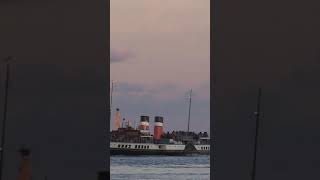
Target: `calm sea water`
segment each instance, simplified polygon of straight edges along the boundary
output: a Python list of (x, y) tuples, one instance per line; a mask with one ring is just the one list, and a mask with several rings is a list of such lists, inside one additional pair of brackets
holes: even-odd
[(184, 157), (176, 156), (111, 156), (111, 179), (114, 180), (179, 180), (210, 180), (210, 156), (206, 156), (188, 156)]

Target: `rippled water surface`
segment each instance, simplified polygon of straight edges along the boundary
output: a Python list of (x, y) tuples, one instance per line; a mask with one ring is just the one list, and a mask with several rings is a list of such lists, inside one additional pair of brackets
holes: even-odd
[(176, 156), (111, 156), (111, 180), (128, 180), (126, 179), (134, 180), (210, 180), (210, 156), (188, 156), (184, 157)]

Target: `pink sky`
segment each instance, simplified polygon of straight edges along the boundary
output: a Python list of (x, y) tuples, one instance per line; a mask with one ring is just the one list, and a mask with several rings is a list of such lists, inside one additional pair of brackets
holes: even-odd
[[(141, 99), (147, 99), (148, 103), (165, 103), (169, 101), (181, 102), (181, 106), (185, 106), (186, 91), (191, 88), (195, 91), (194, 100), (200, 104), (193, 107), (194, 115), (201, 112), (202, 125), (197, 125), (198, 130), (204, 129), (208, 130), (209, 120), (209, 108), (208, 104), (210, 87), (210, 8), (210, 0), (111, 0), (111, 50), (112, 54), (111, 75), (111, 79), (115, 80), (119, 85), (115, 88), (114, 106), (127, 106), (120, 100), (126, 96), (135, 96)], [(174, 127), (179, 127), (178, 119), (186, 118), (182, 108), (180, 114), (175, 116), (170, 123), (175, 124)], [(117, 88), (124, 88), (121, 84), (126, 84), (126, 88), (132, 86), (142, 88), (138, 91), (130, 92), (132, 88), (117, 90)], [(127, 116), (134, 116), (131, 112)], [(206, 111), (202, 112), (205, 106)], [(140, 109), (144, 109), (143, 104)], [(154, 109), (154, 111), (159, 111), (159, 109)], [(200, 114), (196, 115), (199, 119)], [(199, 102), (203, 101), (203, 105)]]

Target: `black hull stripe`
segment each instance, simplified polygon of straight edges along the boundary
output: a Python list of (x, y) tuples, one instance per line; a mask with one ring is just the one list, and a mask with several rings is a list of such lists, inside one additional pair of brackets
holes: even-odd
[(210, 153), (210, 151), (176, 151), (172, 150), (168, 151), (160, 150), (162, 151), (156, 150), (146, 150), (140, 151), (142, 150), (126, 149), (111, 149), (110, 151), (110, 155), (156, 155), (181, 156), (190, 155), (194, 154), (209, 155)]

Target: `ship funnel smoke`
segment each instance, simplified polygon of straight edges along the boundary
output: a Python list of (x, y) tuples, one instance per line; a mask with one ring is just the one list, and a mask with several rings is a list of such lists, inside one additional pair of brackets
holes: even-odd
[(163, 117), (157, 116), (155, 118), (154, 133), (154, 139), (156, 140), (160, 140), (161, 138), (162, 133), (163, 135)]
[(139, 129), (142, 130), (149, 130), (149, 116), (140, 116), (140, 122)]
[(116, 109), (115, 118), (115, 130), (119, 129), (121, 126), (121, 115), (119, 109), (119, 108)]

